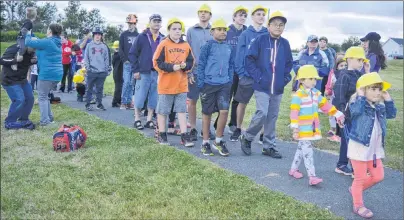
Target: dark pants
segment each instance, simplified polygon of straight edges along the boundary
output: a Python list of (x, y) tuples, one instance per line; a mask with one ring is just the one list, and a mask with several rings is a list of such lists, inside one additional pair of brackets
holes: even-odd
[(345, 166), (348, 165), (347, 149), (348, 145), (349, 138), (348, 138), (346, 133), (349, 133), (344, 129), (350, 129), (350, 123), (347, 121), (345, 121), (345, 127), (340, 129), (341, 137), (340, 147), (339, 158), (337, 165), (339, 167), (345, 165)]
[(29, 116), (32, 110), (34, 103), (34, 99), (33, 92), (31, 86), (27, 81), (23, 84), (18, 84), (7, 86), (3, 86), (7, 93), (11, 101), (7, 117), (5, 119), (5, 123), (6, 127), (11, 128), (19, 128), (23, 127), (24, 122), (29, 121)]
[(95, 85), (96, 91), (96, 100), (97, 104), (102, 104), (102, 100), (103, 94), (104, 84), (106, 77), (107, 76), (101, 76), (97, 74), (89, 74), (88, 76), (87, 74), (87, 79), (86, 98), (87, 105), (89, 105), (92, 99), (93, 89)]
[(72, 91), (72, 83), (73, 75), (71, 73), (71, 64), (63, 64), (63, 77), (61, 83), (60, 91), (64, 92), (65, 91), (66, 77), (68, 80), (68, 92)]
[(77, 96), (80, 97), (84, 97), (85, 91), (86, 91), (86, 87), (85, 85), (81, 83), (77, 83), (76, 86)]
[(31, 83), (30, 81), (32, 90), (34, 90), (38, 87), (37, 86), (38, 75), (32, 74), (31, 75)]
[(324, 94), (326, 85), (328, 80), (328, 76), (324, 76), (326, 77), (323, 77), (321, 86), (321, 90), (320, 90), (323, 96)]
[(175, 122), (176, 113), (174, 111), (174, 102), (172, 106), (171, 113), (169, 115), (169, 123), (171, 123)]
[(123, 69), (118, 69), (118, 71), (113, 71), (113, 76), (115, 87), (114, 95), (113, 99), (112, 104), (121, 104), (121, 99), (123, 83), (123, 71), (119, 71)]
[[(233, 82), (230, 93), (231, 106), (231, 110), (230, 121), (228, 125), (229, 127), (232, 126), (237, 126), (237, 109), (239, 102), (238, 102), (234, 99), (235, 93), (236, 95), (239, 79), (238, 75), (235, 73), (234, 72)], [(220, 112), (219, 112), (214, 124), (214, 128), (217, 129), (217, 125), (220, 114)]]

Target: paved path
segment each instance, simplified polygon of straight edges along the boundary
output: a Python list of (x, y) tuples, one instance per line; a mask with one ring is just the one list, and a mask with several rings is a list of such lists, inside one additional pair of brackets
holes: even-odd
[[(308, 185), (308, 179), (305, 172), (302, 172), (306, 176), (298, 181), (287, 175), (291, 165), (296, 148), (296, 144), (290, 143), (278, 142), (279, 150), (284, 157), (281, 159), (273, 159), (269, 157), (261, 155), (261, 146), (256, 142), (253, 143), (252, 152), (252, 156), (245, 156), (241, 150), (238, 142), (227, 142), (228, 148), (231, 154), (229, 157), (222, 157), (214, 150), (215, 156), (205, 156), (200, 153), (201, 137), (193, 148), (186, 148), (181, 146), (179, 137), (172, 136), (168, 136), (170, 144), (197, 157), (209, 160), (224, 168), (236, 173), (247, 176), (257, 183), (265, 186), (272, 190), (278, 191), (293, 197), (298, 200), (315, 204), (347, 219), (361, 219), (352, 213), (352, 199), (347, 189), (351, 185), (352, 181), (351, 177), (342, 176), (333, 172), (338, 159), (335, 155), (318, 150), (314, 153), (317, 175), (325, 180), (321, 185), (313, 187)], [(375, 213), (373, 219), (403, 219), (403, 176), (402, 172), (386, 168), (384, 181), (364, 193), (365, 205)], [(107, 111), (96, 110), (88, 113), (98, 116), (101, 119), (113, 121), (119, 124), (133, 128), (134, 119), (132, 110), (123, 110), (111, 107), (112, 97), (108, 96), (102, 99)], [(56, 94), (61, 97), (63, 103), (71, 107), (85, 111), (84, 103), (80, 103), (76, 102), (76, 93), (71, 94)], [(146, 136), (153, 137), (154, 133), (151, 129), (142, 130)], [(200, 131), (202, 121), (198, 120), (198, 130)], [(225, 131), (225, 139), (229, 139), (229, 135)], [(305, 170), (302, 166), (300, 170)]]

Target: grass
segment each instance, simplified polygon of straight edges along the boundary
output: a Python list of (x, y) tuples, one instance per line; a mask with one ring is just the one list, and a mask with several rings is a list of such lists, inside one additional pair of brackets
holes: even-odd
[[(238, 218), (249, 219), (335, 219), (338, 218), (328, 211), (309, 204), (297, 201), (291, 197), (270, 190), (253, 182), (248, 178), (223, 169), (208, 161), (197, 158), (173, 147), (161, 146), (151, 139), (145, 137), (133, 129), (127, 128), (112, 122), (105, 121), (81, 111), (61, 105), (51, 105), (58, 123), (45, 127), (40, 127), (33, 131), (20, 130), (11, 132), (1, 127), (1, 219), (30, 219), (34, 218), (57, 219), (67, 218), (72, 219), (201, 219)], [(88, 134), (88, 140), (84, 148), (72, 153), (55, 153), (52, 148), (52, 136), (62, 122), (66, 124), (79, 124)], [(10, 101), (2, 88), (1, 103), (1, 121), (5, 119)], [(37, 104), (32, 111), (31, 118), (34, 122), (39, 122), (39, 110)]]

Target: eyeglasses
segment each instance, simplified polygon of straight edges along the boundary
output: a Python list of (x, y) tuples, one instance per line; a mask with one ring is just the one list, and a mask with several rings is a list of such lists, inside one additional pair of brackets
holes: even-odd
[(282, 29), (285, 28), (285, 24), (281, 23), (282, 24), (276, 24), (270, 23), (270, 25), (275, 27), (278, 28)]

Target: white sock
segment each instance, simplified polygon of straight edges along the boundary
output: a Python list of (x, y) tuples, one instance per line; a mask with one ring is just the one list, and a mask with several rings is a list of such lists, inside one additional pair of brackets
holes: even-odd
[(217, 142), (215, 143), (220, 143), (221, 142), (223, 138), (221, 137), (216, 137), (215, 141)]
[(209, 140), (203, 140), (202, 144), (205, 145), (203, 144), (209, 143)]

